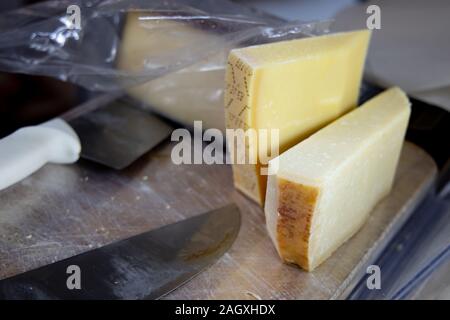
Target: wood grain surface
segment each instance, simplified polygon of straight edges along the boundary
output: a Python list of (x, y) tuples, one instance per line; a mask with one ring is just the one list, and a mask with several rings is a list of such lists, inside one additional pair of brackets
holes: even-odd
[(223, 206), (234, 200), (242, 212), (242, 226), (236, 242), (222, 258), (187, 284), (165, 297), (169, 299), (325, 299), (344, 297), (357, 277), (361, 275), (392, 234), (401, 224), (430, 187), (436, 174), (436, 167), (432, 159), (422, 150), (410, 143), (405, 143), (398, 169), (393, 190), (375, 209), (366, 225), (321, 266), (311, 273), (307, 273), (294, 266), (282, 264), (267, 234), (262, 209), (233, 188), (230, 165), (173, 165), (170, 155), (173, 144), (168, 142), (161, 145), (140, 159), (125, 171), (116, 172), (85, 161), (70, 166), (48, 165), (26, 180), (0, 193), (0, 279), (4, 278), (84, 252), (127, 237)]

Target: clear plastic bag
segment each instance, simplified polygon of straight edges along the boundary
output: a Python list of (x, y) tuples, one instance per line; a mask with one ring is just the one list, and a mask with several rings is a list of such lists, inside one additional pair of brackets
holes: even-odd
[[(44, 75), (75, 83), (93, 91), (109, 91), (126, 89), (131, 96), (172, 119), (187, 124), (196, 119), (203, 119), (206, 127), (223, 127), (223, 117), (221, 110), (226, 56), (231, 48), (321, 34), (328, 31), (329, 21), (305, 23), (299, 22), (286, 23), (275, 17), (223, 0), (205, 0), (201, 1), (183, 0), (144, 0), (71, 1), (50, 1), (1, 15), (0, 20), (0, 70), (11, 72)], [(78, 6), (80, 27), (77, 29), (72, 15), (68, 13), (67, 8), (74, 5)]]
[[(165, 1), (119, 0), (101, 1), (50, 1), (1, 15), (0, 20), (0, 69), (7, 71), (47, 75), (76, 83), (92, 90), (113, 90), (156, 78), (162, 75), (181, 69), (218, 53), (243, 44), (253, 44), (326, 32), (329, 22), (297, 23), (284, 23), (277, 19), (225, 1), (210, 0), (200, 1), (194, 6), (190, 0)], [(126, 36), (127, 24), (133, 24), (133, 31), (141, 34), (140, 44), (155, 40), (156, 33), (161, 41), (166, 37), (172, 45), (161, 46), (159, 50), (147, 51), (131, 70), (124, 70), (118, 67), (117, 62), (121, 53), (121, 40)], [(76, 5), (80, 8), (80, 29), (75, 29), (66, 8)], [(186, 34), (192, 38), (187, 41)]]

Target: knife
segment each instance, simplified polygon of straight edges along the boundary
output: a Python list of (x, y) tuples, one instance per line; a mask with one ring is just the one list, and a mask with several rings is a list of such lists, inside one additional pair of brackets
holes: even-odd
[(234, 203), (225, 207), (218, 209), (123, 240), (111, 244), (4, 280), (0, 280), (0, 299), (158, 299), (190, 280), (202, 270), (216, 261), (231, 247), (239, 231), (241, 222), (239, 209)]
[(121, 98), (124, 94), (119, 92), (99, 96), (71, 110), (60, 117), (36, 126), (25, 127), (0, 140), (0, 191), (20, 181), (35, 172), (47, 163), (71, 164), (77, 161), (80, 156), (118, 170), (125, 168), (145, 153), (160, 143), (170, 135), (173, 128), (161, 119), (147, 112), (134, 107)]

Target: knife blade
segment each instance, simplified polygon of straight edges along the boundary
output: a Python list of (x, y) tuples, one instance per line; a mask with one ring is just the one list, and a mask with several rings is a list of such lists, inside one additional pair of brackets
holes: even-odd
[(0, 191), (20, 181), (38, 170), (47, 163), (70, 164), (78, 161), (80, 155), (85, 158), (118, 170), (125, 168), (145, 153), (157, 145), (169, 136), (173, 129), (170, 125), (154, 115), (134, 107), (120, 98), (124, 93), (114, 93), (103, 95), (84, 103), (58, 118), (51, 120), (39, 125), (21, 128), (10, 135), (0, 140)]
[[(84, 112), (81, 116), (76, 110), (62, 116), (70, 125), (79, 137), (81, 144), (81, 157), (104, 165), (117, 170), (124, 169), (144, 154), (156, 146), (168, 137), (171, 133), (173, 129), (167, 122), (149, 112), (137, 108), (122, 98), (116, 99), (97, 100), (83, 109), (77, 109)], [(91, 106), (97, 107), (93, 111)]]
[[(40, 268), (21, 274), (0, 281), (0, 299), (155, 299), (160, 298), (188, 281), (205, 268), (220, 258), (232, 245), (240, 229), (240, 211), (234, 203), (225, 207), (218, 209), (123, 240)], [(79, 289), (72, 287), (68, 284), (76, 273), (71, 274), (70, 270), (79, 271)]]

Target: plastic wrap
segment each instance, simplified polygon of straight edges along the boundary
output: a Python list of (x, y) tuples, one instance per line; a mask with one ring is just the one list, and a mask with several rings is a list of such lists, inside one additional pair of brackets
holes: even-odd
[[(329, 21), (305, 23), (299, 22), (284, 22), (279, 19), (227, 1), (219, 0), (194, 1), (186, 0), (147, 0), (71, 1), (50, 1), (4, 14), (0, 18), (0, 70), (11, 72), (44, 75), (75, 83), (91, 90), (104, 91), (127, 89), (133, 97), (174, 120), (187, 124), (196, 119), (203, 119), (206, 127), (223, 127), (223, 115), (216, 109), (221, 108), (226, 56), (231, 48), (320, 34), (328, 31)], [(68, 8), (75, 5), (79, 8), (79, 27)]]

